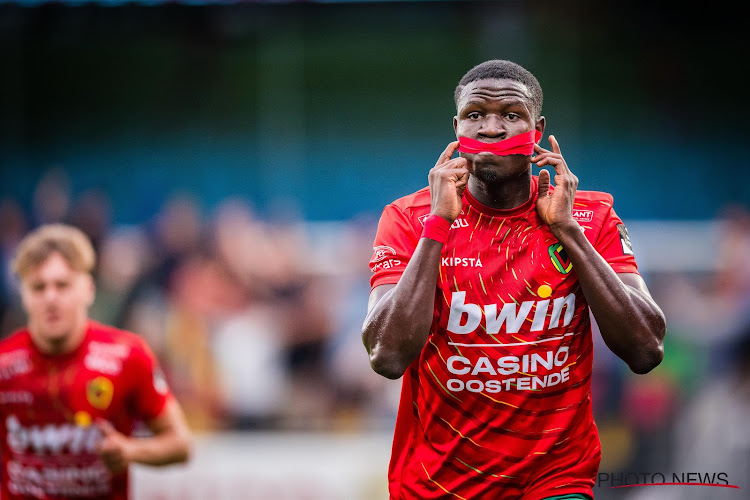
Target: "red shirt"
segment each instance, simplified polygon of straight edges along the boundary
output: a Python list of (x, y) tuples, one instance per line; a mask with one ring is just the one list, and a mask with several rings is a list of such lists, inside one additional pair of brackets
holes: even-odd
[(47, 356), (36, 348), (27, 329), (20, 330), (0, 342), (0, 454), (2, 461), (0, 496), (4, 499), (28, 498), (45, 499), (77, 498), (126, 500), (127, 496), (128, 473), (112, 475), (95, 452), (102, 436), (94, 422), (98, 419), (108, 420), (121, 433), (130, 435), (138, 421), (146, 421), (159, 416), (171, 394), (154, 357), (142, 338), (134, 334), (90, 321), (83, 343), (73, 352), (58, 356)]
[[(482, 205), (465, 189), (462, 212), (453, 224), (442, 252), (431, 332), (419, 357), (410, 365), (404, 376), (389, 471), (390, 496), (392, 500), (413, 499), (464, 498), (470, 500), (535, 499), (575, 492), (591, 494), (600, 459), (600, 445), (591, 410), (590, 387), (593, 344), (587, 303), (566, 253), (536, 212), (537, 177), (532, 178), (530, 201), (512, 210), (496, 210)], [(428, 187), (385, 206), (373, 249), (371, 286), (397, 283), (418, 243), (424, 218), (431, 212)], [(573, 215), (592, 244), (617, 273), (638, 273), (625, 229), (612, 207), (613, 197), (606, 193), (577, 191)]]

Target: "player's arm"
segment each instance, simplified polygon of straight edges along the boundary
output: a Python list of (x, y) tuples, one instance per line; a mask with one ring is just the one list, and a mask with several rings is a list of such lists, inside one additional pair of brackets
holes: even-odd
[(183, 462), (188, 460), (192, 447), (190, 431), (183, 412), (178, 402), (174, 398), (170, 398), (166, 403), (162, 412), (156, 417), (146, 422), (153, 435), (147, 437), (133, 437), (124, 435), (115, 429), (110, 422), (101, 420), (96, 422), (103, 434), (103, 440), (99, 448), (99, 452), (107, 466), (114, 471), (123, 470), (129, 463), (137, 463), (156, 466)]
[(651, 296), (642, 278), (636, 273), (616, 273), (612, 268), (594, 248), (575, 222), (566, 229), (560, 228), (552, 231), (565, 249), (576, 271), (583, 292), (599, 327), (602, 337), (609, 349), (626, 362), (634, 373), (646, 373), (656, 367), (663, 359), (663, 340), (666, 330), (666, 324), (664, 314)]
[(599, 327), (602, 337), (609, 348), (629, 365), (634, 373), (646, 373), (658, 365), (663, 357), (663, 341), (666, 331), (666, 323), (664, 314), (652, 298), (643, 280), (639, 275), (631, 273), (616, 273), (585, 236), (572, 216), (572, 205), (578, 183), (577, 177), (570, 171), (561, 154), (559, 146), (554, 137), (550, 136), (551, 152), (536, 145), (535, 150), (537, 155), (533, 160), (540, 167), (549, 165), (555, 168), (555, 190), (549, 194), (550, 174), (546, 169), (539, 173), (539, 197), (537, 203), (538, 212), (565, 250), (575, 269), (583, 292)]
[(153, 435), (146, 437), (133, 437), (124, 435), (115, 429), (110, 422), (101, 420), (96, 423), (104, 435), (99, 448), (99, 452), (107, 466), (113, 471), (122, 471), (131, 463), (137, 463), (155, 466), (167, 465), (187, 461), (191, 453), (192, 443), (191, 433), (182, 410), (176, 399), (170, 398), (166, 403), (162, 412), (156, 417), (146, 422)]
[[(374, 288), (370, 295), (367, 315), (363, 324), (362, 339), (369, 355), (371, 366), (378, 373), (390, 379), (400, 378), (411, 362), (418, 356), (425, 344), (432, 323), (436, 288), (443, 242), (425, 237), (421, 237), (417, 246), (397, 284), (381, 285)], [(450, 159), (458, 146), (458, 142), (452, 142), (441, 155), (435, 167), (430, 171), (429, 178), (431, 197), (431, 216), (439, 216), (451, 224), (461, 212), (462, 194), (468, 179), (467, 161), (462, 158)]]
[(390, 379), (396, 379), (402, 376), (411, 362), (419, 355), (429, 334), (433, 316), (436, 283), (442, 246), (440, 242), (426, 238), (421, 238), (414, 253), (398, 283), (377, 286), (371, 292), (368, 305), (368, 312), (363, 325), (362, 339), (369, 356), (371, 366), (375, 372)]

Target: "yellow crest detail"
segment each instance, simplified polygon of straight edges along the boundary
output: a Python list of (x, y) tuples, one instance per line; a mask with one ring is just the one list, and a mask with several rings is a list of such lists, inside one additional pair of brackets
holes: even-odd
[(74, 422), (77, 426), (82, 427), (87, 427), (92, 424), (92, 420), (91, 415), (87, 412), (83, 411), (79, 411), (74, 414)]
[(92, 406), (100, 410), (104, 410), (108, 408), (112, 400), (114, 391), (113, 384), (109, 379), (100, 376), (93, 379), (88, 382), (86, 388), (86, 393), (87, 399)]

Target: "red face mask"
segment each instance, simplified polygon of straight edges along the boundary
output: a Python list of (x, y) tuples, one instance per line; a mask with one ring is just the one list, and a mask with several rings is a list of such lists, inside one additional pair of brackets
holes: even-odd
[(458, 152), (475, 154), (476, 153), (487, 152), (502, 156), (517, 154), (524, 155), (529, 155), (533, 154), (534, 144), (543, 136), (539, 131), (533, 130), (526, 133), (519, 134), (501, 141), (490, 143), (483, 142), (465, 137), (458, 137), (459, 145)]

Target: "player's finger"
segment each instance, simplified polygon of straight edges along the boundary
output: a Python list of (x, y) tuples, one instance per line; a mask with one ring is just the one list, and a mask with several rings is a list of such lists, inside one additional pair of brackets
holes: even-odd
[(468, 182), (468, 178), (469, 178), (468, 172), (459, 175), (456, 180), (455, 182), (456, 186), (460, 188), (466, 186)]
[(556, 156), (555, 161), (550, 161), (549, 164), (554, 165), (555, 169), (558, 174), (566, 174), (573, 175), (569, 167), (565, 161), (562, 155), (560, 146), (554, 135), (550, 135), (549, 140), (552, 147), (552, 153)]
[(437, 188), (441, 185), (453, 185), (457, 187), (460, 187), (468, 182), (469, 175), (469, 171), (463, 164), (459, 164), (459, 166), (449, 167), (451, 166), (438, 166), (434, 167), (430, 174), (430, 184), (431, 188)]
[(463, 168), (465, 169), (468, 165), (468, 160), (462, 157), (458, 157), (449, 160), (440, 166), (440, 168), (450, 169)]
[(555, 163), (558, 163), (559, 159), (554, 157), (552, 153), (547, 152), (547, 153), (538, 154), (531, 159), (531, 162), (537, 164), (538, 167), (542, 167), (548, 165), (555, 165)]
[(464, 167), (460, 167), (462, 168), (458, 168), (452, 169), (452, 175), (454, 175), (457, 182), (460, 181), (468, 181), (469, 173), (468, 169)]
[(553, 134), (549, 136), (549, 141), (552, 147), (552, 151), (557, 154), (562, 154), (560, 149), (559, 144)]
[(548, 170), (543, 169), (539, 172), (538, 185), (538, 199), (544, 199), (548, 194), (550, 186), (550, 175)]
[(459, 146), (459, 141), (454, 141), (449, 143), (445, 150), (441, 154), (437, 162), (437, 166), (444, 163), (451, 159), (451, 158)]
[(97, 419), (95, 423), (105, 437), (118, 432), (114, 427), (109, 421), (102, 419)]
[(468, 163), (466, 159), (462, 158), (455, 158), (442, 164), (438, 163), (430, 170), (430, 177), (439, 176), (448, 176), (452, 175), (452, 171), (458, 169), (463, 170), (467, 170)]
[(545, 152), (532, 157), (531, 162), (536, 164), (538, 167), (551, 166), (555, 169), (555, 174), (562, 175), (572, 174), (562, 155), (552, 152)]

